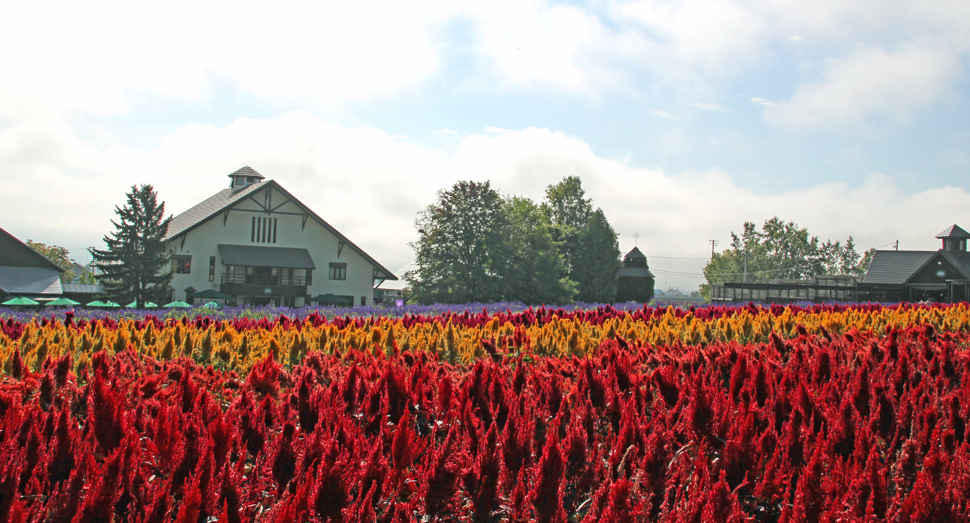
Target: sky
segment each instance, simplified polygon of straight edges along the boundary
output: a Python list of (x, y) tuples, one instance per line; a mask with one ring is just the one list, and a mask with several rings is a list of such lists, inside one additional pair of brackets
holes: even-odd
[(824, 241), (853, 238), (858, 248), (937, 249), (936, 234), (955, 223), (970, 229), (970, 2), (876, 0), (678, 0), (337, 2), (165, 2), (4, 2), (0, 13), (0, 226), (15, 236), (67, 247), (79, 262), (90, 261), (86, 247), (100, 247), (131, 185), (152, 184), (169, 213), (178, 214), (229, 185), (228, 174), (247, 164), (284, 187), (385, 266), (395, 272), (413, 261), (414, 221), (442, 190), (461, 180), (488, 180), (500, 193), (542, 200), (545, 188), (567, 176), (579, 176), (588, 195), (615, 227), (622, 253), (636, 246), (647, 255), (659, 289), (695, 290), (712, 249), (725, 249), (746, 220), (759, 224), (775, 216), (799, 224)]

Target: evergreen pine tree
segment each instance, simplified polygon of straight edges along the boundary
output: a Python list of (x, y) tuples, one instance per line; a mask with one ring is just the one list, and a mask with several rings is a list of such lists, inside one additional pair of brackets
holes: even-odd
[(116, 230), (109, 236), (104, 236), (107, 250), (90, 249), (94, 261), (101, 272), (98, 279), (108, 297), (121, 304), (134, 301), (140, 309), (149, 301), (161, 304), (168, 301), (172, 291), (171, 287), (172, 273), (170, 269), (170, 256), (163, 241), (173, 217), (164, 217), (164, 202), (158, 204), (156, 192), (150, 184), (138, 187), (132, 186), (127, 195), (127, 204), (122, 208), (116, 207), (115, 212), (120, 218), (119, 222), (111, 221)]

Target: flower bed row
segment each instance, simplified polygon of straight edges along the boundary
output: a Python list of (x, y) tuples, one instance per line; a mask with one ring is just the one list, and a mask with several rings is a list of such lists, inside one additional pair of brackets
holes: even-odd
[(794, 307), (711, 307), (695, 309), (651, 308), (623, 311), (607, 306), (592, 310), (530, 309), (516, 313), (488, 312), (390, 318), (327, 317), (314, 314), (301, 318), (279, 317), (275, 320), (243, 318), (216, 320), (206, 317), (161, 320), (151, 315), (139, 320), (77, 320), (73, 318), (0, 322), (0, 361), (9, 375), (14, 358), (20, 358), (24, 365), (36, 371), (45, 359), (71, 354), (77, 366), (89, 365), (91, 354), (99, 351), (120, 352), (131, 347), (135, 352), (166, 361), (184, 357), (245, 373), (255, 362), (271, 356), (286, 367), (298, 364), (311, 350), (340, 355), (352, 350), (368, 350), (378, 357), (405, 352), (430, 351), (449, 362), (466, 365), (481, 357), (521, 355), (527, 359), (545, 356), (586, 356), (594, 354), (604, 340), (615, 340), (633, 347), (647, 346), (702, 345), (719, 341), (747, 343), (767, 342), (773, 333), (787, 340), (802, 333), (838, 335), (854, 331), (879, 333), (915, 325), (931, 325), (941, 332), (970, 332), (970, 308), (965, 304), (941, 306), (900, 305), (891, 308), (877, 305)]
[[(970, 359), (966, 351), (970, 336), (958, 329), (947, 333), (926, 323), (903, 328), (889, 327), (885, 335), (854, 330), (842, 334), (793, 326), (791, 339), (769, 331), (765, 342), (711, 341), (702, 345), (631, 343), (632, 336), (604, 336), (589, 357), (506, 356), (490, 350), (470, 365), (453, 365), (434, 350), (375, 351), (367, 345), (323, 352), (314, 349), (290, 367), (264, 356), (243, 375), (175, 355), (164, 361), (129, 346), (112, 355), (104, 345), (82, 366), (69, 353), (45, 359), (35, 370), (18, 358), (0, 384), (0, 516), (2, 521), (287, 521), (768, 521), (964, 521), (970, 518)], [(598, 326), (620, 332), (613, 317)], [(562, 318), (529, 326), (535, 329), (566, 320)]]

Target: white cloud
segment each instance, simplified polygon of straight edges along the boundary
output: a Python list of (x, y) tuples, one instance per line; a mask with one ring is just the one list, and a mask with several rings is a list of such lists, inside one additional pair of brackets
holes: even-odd
[(624, 73), (611, 66), (611, 62), (622, 61), (638, 46), (634, 35), (619, 33), (604, 26), (594, 10), (578, 6), (555, 4), (546, 1), (497, 0), (489, 3), (471, 3), (466, 14), (474, 20), (477, 31), (477, 49), (480, 56), (497, 76), (502, 88), (553, 88), (573, 93), (593, 94), (600, 89), (613, 89), (623, 83)]
[(630, 2), (614, 2), (613, 7), (616, 19), (635, 25), (645, 31), (680, 60), (699, 63), (717, 68), (726, 56), (750, 53), (757, 45), (765, 28), (767, 20), (757, 9), (729, 0), (690, 0), (679, 2), (669, 2), (661, 0), (638, 0)]
[[(531, 128), (494, 135), (483, 133), (462, 137), (460, 147), (451, 154), (396, 140), (381, 130), (363, 127), (348, 128), (321, 120), (303, 111), (268, 119), (240, 119), (224, 127), (205, 125), (186, 127), (167, 136), (158, 147), (144, 153), (80, 140), (68, 124), (53, 120), (0, 134), (0, 226), (18, 236), (74, 248), (96, 245), (111, 228), (114, 206), (120, 204), (129, 185), (153, 183), (169, 212), (179, 213), (226, 186), (228, 173), (247, 164), (284, 186), (391, 270), (411, 262), (412, 252), (407, 243), (415, 238), (413, 220), (435, 197), (436, 192), (464, 179), (489, 180), (499, 192), (542, 199), (545, 187), (573, 174), (580, 177), (595, 205), (602, 208), (620, 235), (622, 251), (632, 248), (632, 232), (640, 232), (639, 247), (649, 256), (703, 258), (710, 253), (708, 239), (719, 239), (723, 248), (745, 220), (760, 223), (774, 215), (795, 221), (823, 239), (843, 240), (851, 234), (862, 249), (899, 239), (905, 249), (936, 249), (935, 234), (958, 219), (951, 210), (970, 208), (970, 195), (964, 188), (935, 188), (912, 194), (901, 191), (888, 176), (873, 173), (861, 188), (835, 183), (775, 194), (759, 194), (740, 186), (730, 174), (717, 169), (676, 174), (659, 169), (645, 169), (597, 156), (585, 141), (544, 129)], [(705, 260), (677, 260), (653, 258), (650, 266), (663, 271), (699, 274)], [(660, 284), (691, 288), (702, 281), (697, 277), (662, 274)]]
[(662, 118), (675, 119), (679, 118), (675, 115), (665, 111), (656, 109), (649, 110), (649, 114)]
[(750, 99), (751, 102), (756, 104), (761, 105), (768, 107), (774, 107), (779, 106), (779, 104), (770, 100), (758, 97), (754, 97)]
[(872, 116), (889, 117), (898, 121), (906, 121), (918, 109), (938, 100), (948, 92), (950, 83), (959, 70), (959, 63), (954, 56), (945, 51), (912, 46), (904, 46), (891, 52), (878, 47), (865, 47), (857, 49), (844, 58), (828, 60), (821, 79), (801, 85), (788, 102), (766, 108), (765, 115), (768, 121), (776, 125), (802, 127), (836, 125), (841, 127), (847, 125), (864, 126)]
[(698, 109), (706, 111), (727, 112), (733, 112), (732, 110), (718, 104), (710, 103), (691, 103), (692, 106)]
[(485, 89), (564, 91), (598, 100), (614, 92), (646, 91), (658, 85), (709, 93), (723, 87), (723, 81), (758, 70), (765, 54), (777, 55), (777, 44), (800, 39), (814, 43), (798, 65), (810, 68), (838, 48), (864, 41), (893, 48), (903, 35), (913, 42), (929, 42), (951, 55), (965, 55), (970, 46), (965, 28), (970, 21), (970, 4), (953, 0), (923, 4), (901, 0), (845, 2), (834, 0), (777, 3), (767, 0), (630, 0), (564, 4), (543, 0), (498, 0), (489, 3), (435, 0), (411, 4), (389, 1), (361, 3), (312, 3), (284, 0), (267, 9), (261, 4), (170, 2), (161, 10), (145, 4), (105, 0), (80, 3), (15, 3), (4, 7), (4, 18), (17, 21), (0, 30), (0, 48), (12, 51), (0, 54), (0, 121), (38, 112), (123, 114), (134, 100), (158, 97), (204, 104), (227, 91), (275, 103), (292, 100), (306, 107), (327, 107), (416, 89), (460, 59), (466, 84)]
[(225, 81), (245, 93), (263, 97), (307, 99), (318, 101), (360, 99), (396, 92), (414, 84), (434, 73), (440, 64), (431, 29), (454, 12), (447, 2), (422, 2), (420, 9), (391, 1), (382, 4), (275, 2), (271, 9), (261, 4), (231, 3), (168, 2), (163, 9), (148, 4), (103, 0), (84, 3), (13, 3), (4, 7), (4, 18), (9, 21), (0, 32), (0, 67), (5, 77), (0, 93), (9, 102), (0, 104), (0, 115), (22, 111), (14, 103), (46, 109), (106, 113), (125, 111), (128, 93), (146, 93), (163, 97), (197, 100), (207, 97), (213, 86)]

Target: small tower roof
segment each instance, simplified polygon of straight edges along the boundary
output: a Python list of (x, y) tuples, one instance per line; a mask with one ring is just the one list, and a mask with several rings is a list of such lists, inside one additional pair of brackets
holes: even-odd
[(251, 177), (256, 177), (260, 179), (265, 179), (265, 177), (249, 166), (247, 165), (228, 175), (230, 177), (244, 176)]
[(957, 225), (955, 224), (953, 225), (937, 235), (936, 234), (936, 238), (943, 239), (949, 238), (964, 239), (970, 239), (970, 233), (969, 233)]
[(648, 258), (637, 248), (639, 247), (635, 247), (625, 255), (623, 259), (631, 259), (640, 258), (644, 259)]

